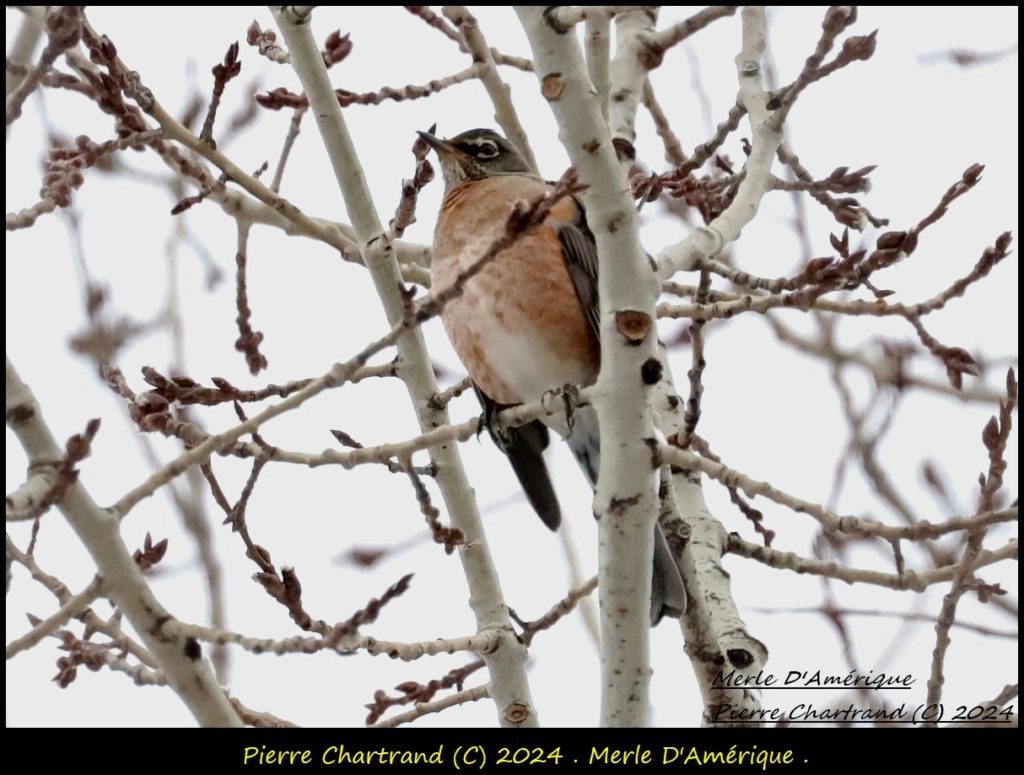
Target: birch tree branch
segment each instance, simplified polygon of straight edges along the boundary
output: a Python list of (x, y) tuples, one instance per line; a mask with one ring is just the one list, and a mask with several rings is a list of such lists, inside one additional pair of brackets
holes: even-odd
[[(384, 230), (378, 218), (356, 152), (307, 19), (297, 17), (284, 7), (273, 10), (290, 52), (290, 60), (305, 89), (360, 244), (360, 250), (390, 322), (399, 326), (407, 317), (401, 274), (392, 245), (382, 237)], [(484, 655), (490, 674), (489, 691), (497, 706), (500, 723), (504, 726), (535, 726), (537, 720), (525, 672), (526, 650), (515, 636), (503, 599), (496, 570), (485, 540), (478, 508), (455, 445), (431, 448), (431, 459), (437, 470), (436, 479), (454, 526), (462, 532), (466, 540), (459, 550), (470, 593), (470, 603), (481, 631), (492, 630), (498, 634), (500, 646)], [(423, 431), (451, 423), (446, 408), (433, 406), (430, 399), (439, 391), (421, 332), (418, 328), (398, 341), (401, 377), (406, 386)]]
[[(676, 552), (691, 606), (682, 620), (687, 648), (704, 700), (704, 724), (711, 724), (717, 716), (716, 708), (727, 704), (739, 709), (754, 711), (760, 707), (759, 697), (745, 690), (725, 688), (716, 680), (722, 667), (756, 673), (767, 659), (767, 648), (747, 630), (731, 593), (730, 578), (720, 563), (726, 551), (727, 532), (710, 512), (705, 502), (700, 471), (666, 455), (664, 461), (673, 463), (672, 490), (676, 510), (691, 532), (687, 538), (667, 532), (674, 551), (679, 543), (686, 543), (688, 552)], [(763, 102), (764, 92), (758, 85), (759, 60), (764, 46), (764, 20), (762, 8), (745, 8), (742, 17), (742, 45), (736, 60), (742, 100), (746, 96), (752, 103)], [(655, 404), (660, 427), (669, 439), (680, 440), (688, 438), (685, 405), (672, 383), (672, 375), (666, 371), (665, 378), (655, 386)], [(721, 237), (713, 222), (708, 228), (693, 233), (688, 240), (699, 241)], [(766, 191), (773, 150), (767, 157), (768, 167), (762, 172)], [(659, 276), (664, 277), (665, 262), (659, 259)], [(774, 139), (770, 136), (759, 141), (770, 144)], [(728, 243), (718, 244), (716, 252)]]
[(654, 521), (657, 511), (656, 472), (648, 446), (655, 434), (647, 387), (640, 377), (642, 365), (657, 355), (654, 303), (658, 290), (648, 269), (638, 234), (636, 211), (575, 35), (550, 19), (543, 8), (519, 6), (515, 8), (531, 43), (538, 80), (560, 127), (560, 138), (587, 189), (582, 196), (599, 255), (617, 258), (600, 264), (602, 368), (593, 396), (601, 430), (601, 463), (594, 509), (599, 518), (602, 627), (602, 724), (606, 726), (645, 726), (648, 722), (650, 670), (649, 661), (649, 611)]
[(39, 643), (43, 638), (54, 633), (71, 619), (79, 616), (102, 593), (102, 583), (100, 577), (95, 577), (84, 589), (64, 603), (58, 611), (35, 625), (28, 633), (11, 641), (6, 647), (6, 658), (9, 659)]
[(657, 256), (659, 278), (666, 279), (678, 271), (695, 268), (699, 259), (713, 258), (729, 244), (738, 238), (742, 229), (756, 216), (761, 199), (771, 189), (772, 175), (772, 163), (782, 141), (782, 133), (773, 127), (771, 120), (772, 112), (767, 108), (770, 96), (761, 79), (761, 60), (764, 50), (764, 7), (745, 7), (742, 12), (743, 46), (735, 61), (739, 80), (740, 104), (746, 111), (750, 121), (753, 140), (751, 150), (744, 166), (744, 177), (730, 206), (709, 224), (695, 231), (681, 242), (664, 248)]
[[(205, 726), (241, 726), (241, 722), (218, 683), (208, 661), (194, 658), (186, 640), (165, 631), (164, 623), (173, 618), (154, 595), (121, 538), (118, 517), (109, 510), (99, 507), (80, 482), (75, 481), (68, 486), (58, 507), (95, 561), (103, 581), (104, 590), (124, 613), (157, 661), (168, 683), (182, 699), (199, 722)], [(29, 458), (30, 466), (60, 460), (64, 454), (43, 418), (41, 410), (28, 386), (21, 380), (10, 360), (6, 358), (6, 415), (8, 427), (14, 432)]]
[(469, 51), (473, 57), (478, 76), (487, 92), (495, 109), (495, 120), (508, 140), (517, 148), (532, 170), (537, 171), (537, 164), (524, 129), (511, 98), (511, 89), (501, 78), (498, 72), (493, 53), (487, 45), (476, 18), (465, 6), (447, 6), (443, 8), (444, 15), (457, 26)]
[(637, 112), (642, 100), (648, 70), (641, 58), (645, 37), (653, 30), (657, 15), (657, 10), (649, 11), (638, 11), (617, 16), (615, 20), (616, 36), (616, 53), (611, 63), (610, 71), (611, 81), (610, 92), (614, 95), (608, 115), (609, 131), (619, 153), (620, 160), (627, 172), (635, 157), (633, 146), (636, 136), (635, 126)]

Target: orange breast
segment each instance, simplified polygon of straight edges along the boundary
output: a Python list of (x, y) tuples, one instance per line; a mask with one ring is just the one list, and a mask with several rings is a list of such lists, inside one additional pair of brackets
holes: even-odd
[[(584, 317), (562, 256), (561, 244), (551, 224), (571, 221), (576, 215), (576, 203), (567, 197), (557, 204), (541, 228), (525, 236), (493, 258), (484, 269), (467, 283), (462, 295), (448, 303), (441, 314), (452, 344), (475, 382), (494, 402), (512, 404), (539, 399), (545, 390), (568, 384), (591, 384), (599, 370), (599, 346)], [(517, 202), (541, 196), (549, 186), (539, 180), (523, 176), (496, 176), (482, 180), (465, 182), (448, 192), (436, 227), (432, 269), (432, 286), (439, 290), (449, 287), (463, 270), (473, 265), (504, 232), (505, 223)]]

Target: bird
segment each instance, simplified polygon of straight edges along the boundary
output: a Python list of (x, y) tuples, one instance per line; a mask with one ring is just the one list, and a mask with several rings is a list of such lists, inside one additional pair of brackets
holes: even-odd
[[(500, 427), (496, 415), (506, 407), (539, 400), (553, 389), (594, 384), (600, 369), (600, 312), (597, 286), (598, 254), (582, 203), (569, 195), (554, 203), (541, 226), (523, 235), (489, 261), (465, 283), (462, 292), (444, 305), (440, 315), (451, 343), (468, 372), (483, 411), (484, 424), (493, 440), (508, 458), (531, 506), (550, 530), (558, 529), (562, 513), (542, 454), (549, 443), (549, 426), (565, 439), (591, 486), (597, 486), (600, 440), (596, 410), (584, 405), (513, 428)], [(545, 195), (553, 187), (532, 171), (523, 157), (505, 137), (489, 129), (471, 129), (447, 140), (436, 136), (433, 131), (417, 133), (438, 156), (446, 189), (434, 233), (431, 269), (431, 287), (441, 291), (452, 286), (505, 233), (507, 221), (517, 206)], [(661, 527), (656, 524), (651, 607), (651, 626), (667, 616), (679, 617), (685, 610), (687, 593)]]

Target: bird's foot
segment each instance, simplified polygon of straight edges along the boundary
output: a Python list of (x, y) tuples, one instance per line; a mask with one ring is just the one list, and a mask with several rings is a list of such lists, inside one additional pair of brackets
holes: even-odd
[(554, 413), (553, 405), (555, 401), (559, 401), (565, 417), (567, 429), (571, 432), (574, 426), (576, 411), (587, 403), (580, 397), (580, 388), (573, 384), (566, 384), (558, 388), (553, 388), (545, 393), (541, 401), (543, 407), (550, 413)]

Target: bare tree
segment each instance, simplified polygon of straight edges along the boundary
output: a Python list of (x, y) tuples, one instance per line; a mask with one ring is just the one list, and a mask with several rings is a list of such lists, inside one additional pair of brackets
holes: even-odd
[[(961, 634), (992, 654), (1016, 647), (1016, 435), (1016, 270), (1009, 222), (991, 230), (967, 206), (1012, 219), (984, 196), (983, 164), (1004, 164), (1012, 149), (988, 149), (982, 116), (969, 143), (930, 151), (934, 177), (903, 186), (896, 204), (879, 192), (875, 163), (844, 133), (914, 121), (923, 89), (900, 104), (849, 90), (849, 73), (874, 66), (884, 36), (847, 7), (808, 11), (773, 20), (763, 7), (710, 7), (676, 18), (657, 7), (520, 7), (500, 18), (462, 7), (382, 9), (334, 22), (331, 10), (277, 6), (247, 27), (232, 17), (218, 58), (173, 35), (180, 62), (142, 61), (161, 25), (136, 36), (114, 33), (118, 14), (78, 7), (9, 9), (7, 85), (8, 169), (8, 666), (57, 661), (57, 685), (81, 694), (79, 668), (123, 673), (138, 685), (168, 686), (201, 725), (338, 723), (335, 706), (369, 707), (368, 724), (542, 723), (546, 690), (569, 658), (601, 655), (588, 677), (602, 708), (577, 722), (643, 727), (675, 711), (690, 724), (1011, 722), (1016, 688), (997, 659), (973, 670), (968, 694), (951, 671)], [(579, 571), (592, 553), (562, 530), (562, 546), (494, 493), (514, 491), (500, 457), (474, 440), (484, 428), (466, 379), (434, 323), (439, 312), (568, 195), (583, 203), (600, 258), (601, 374), (594, 386), (570, 386), (490, 419), (507, 429), (592, 404), (601, 422), (601, 472), (595, 494), (557, 457), (557, 486), (573, 493), (574, 531), (588, 531), (593, 501), (599, 575)], [(426, 145), (415, 137), (433, 111), (445, 136), (492, 119), (531, 166), (551, 176), (572, 165), (548, 195), (524, 202), (452, 287), (430, 287), (430, 229), (440, 196)], [(648, 628), (653, 521), (660, 519), (688, 592), (685, 615)], [(996, 66), (1016, 48), (922, 52), (922, 70)], [(327, 689), (332, 704), (290, 704), (272, 691), (275, 681)], [(196, 77), (183, 107), (167, 97), (191, 56), (213, 73)], [(795, 631), (811, 616), (828, 644), (778, 642), (773, 626)], [(37, 136), (46, 147), (39, 195), (10, 171), (33, 164)], [(834, 691), (805, 705), (771, 693), (787, 677), (793, 686)], [(810, 113), (830, 120), (836, 143), (805, 138)], [(907, 653), (903, 642), (924, 623), (931, 642)], [(549, 572), (563, 550), (571, 573)], [(922, 144), (940, 130), (922, 119)]]

